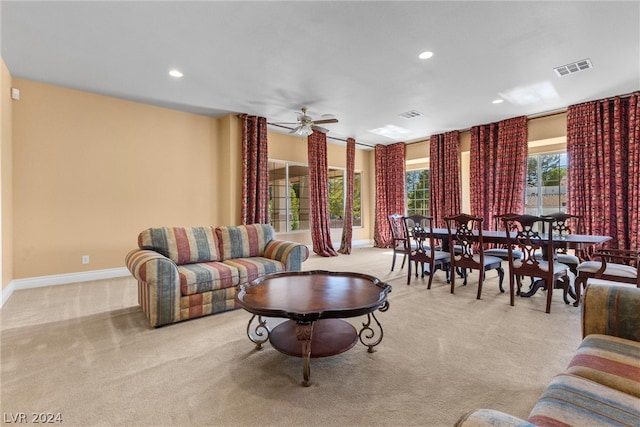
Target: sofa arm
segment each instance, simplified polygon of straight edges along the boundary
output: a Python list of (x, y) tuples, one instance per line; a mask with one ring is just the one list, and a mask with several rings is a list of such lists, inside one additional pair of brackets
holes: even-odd
[(496, 410), (486, 409), (478, 409), (476, 411), (466, 414), (456, 422), (455, 427), (465, 427), (488, 426), (517, 427), (536, 427), (527, 421), (510, 415)]
[(619, 337), (636, 341), (640, 341), (640, 289), (628, 284), (618, 284), (612, 282), (589, 279), (585, 292), (582, 308), (582, 324), (583, 338), (591, 334), (601, 334)]
[(307, 246), (296, 242), (287, 241), (272, 240), (267, 243), (264, 257), (280, 261), (284, 264), (286, 271), (302, 271), (302, 262), (309, 258), (309, 251)]
[(140, 249), (134, 249), (128, 253), (125, 259), (127, 267), (134, 277), (139, 281), (139, 302), (152, 327), (180, 321), (180, 279), (176, 264), (170, 259), (155, 251)]

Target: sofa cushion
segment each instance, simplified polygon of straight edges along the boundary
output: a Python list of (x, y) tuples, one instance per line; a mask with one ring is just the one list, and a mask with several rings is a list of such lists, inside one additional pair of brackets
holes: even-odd
[(154, 250), (169, 258), (178, 265), (192, 263), (215, 261), (219, 261), (218, 245), (218, 241), (212, 227), (160, 227), (158, 228), (150, 228), (140, 233), (138, 237), (138, 245), (141, 249)]
[(235, 258), (258, 257), (264, 256), (264, 250), (267, 243), (273, 239), (274, 231), (270, 224), (251, 224), (250, 225), (234, 226), (221, 226), (216, 229), (216, 233), (220, 243), (221, 259), (226, 260)]
[(238, 270), (240, 283), (248, 283), (266, 274), (286, 271), (285, 270), (285, 264), (279, 261), (261, 257), (250, 257), (246, 258), (239, 258), (223, 261), (223, 263), (233, 267)]
[(640, 418), (640, 409), (637, 398), (595, 382), (581, 377), (568, 374), (560, 374), (553, 379), (531, 411), (528, 420), (537, 426), (589, 426), (604, 425), (637, 426)]
[(229, 265), (219, 262), (209, 262), (203, 263), (179, 265), (178, 269), (180, 280), (181, 294), (185, 296), (192, 295), (204, 292), (232, 287), (239, 283), (239, 273), (237, 269)]
[(640, 398), (640, 342), (633, 341), (606, 335), (593, 334), (588, 336), (583, 340), (571, 361), (566, 372), (586, 378), (634, 396)]

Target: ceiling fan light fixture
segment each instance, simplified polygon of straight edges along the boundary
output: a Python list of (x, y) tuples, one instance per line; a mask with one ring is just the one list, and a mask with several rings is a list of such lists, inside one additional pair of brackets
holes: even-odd
[(290, 132), (301, 136), (308, 136), (313, 133), (313, 130), (310, 124), (305, 123), (297, 127)]

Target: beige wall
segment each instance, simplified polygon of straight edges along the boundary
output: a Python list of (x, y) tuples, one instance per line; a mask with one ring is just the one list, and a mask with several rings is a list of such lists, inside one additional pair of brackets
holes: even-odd
[[(14, 210), (13, 279), (122, 267), (126, 253), (136, 246), (137, 235), (142, 229), (153, 226), (214, 224), (227, 213), (216, 209), (211, 196), (216, 196), (212, 177), (219, 176), (210, 159), (221, 151), (215, 133), (218, 127), (214, 119), (15, 78), (13, 84), (21, 90), (21, 100), (13, 103), (13, 182)], [(82, 265), (82, 255), (90, 255), (90, 264)]]
[(9, 286), (13, 277), (12, 242), (13, 244), (12, 213), (12, 103), (10, 92), (11, 92), (12, 78), (2, 58), (0, 58), (0, 181), (1, 185), (0, 218), (1, 235), (2, 245), (0, 249), (1, 256), (2, 284), (2, 289)]

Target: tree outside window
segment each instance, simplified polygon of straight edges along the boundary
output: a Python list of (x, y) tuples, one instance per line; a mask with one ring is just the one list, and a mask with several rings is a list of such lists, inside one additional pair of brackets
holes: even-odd
[(430, 169), (421, 169), (419, 170), (407, 171), (405, 180), (406, 196), (406, 211), (407, 215), (413, 215), (418, 214), (427, 216), (429, 214), (430, 200)]
[[(346, 202), (345, 198), (346, 188), (345, 169), (330, 168), (328, 172), (328, 179), (329, 177), (328, 187), (330, 222), (330, 228), (343, 228), (345, 208)], [(354, 172), (353, 216), (352, 222), (353, 226), (362, 226), (361, 205), (361, 172)]]
[(538, 216), (560, 211), (565, 212), (566, 208), (567, 182), (567, 153), (553, 153), (549, 154), (539, 154), (528, 156), (526, 199), (525, 202), (527, 214)]
[[(279, 161), (269, 161), (269, 205), (270, 221), (276, 232), (304, 231), (310, 229), (309, 214), (309, 181), (308, 166)], [(343, 169), (332, 168), (328, 170), (329, 180), (328, 185), (329, 199), (330, 223), (332, 228), (342, 228), (343, 224), (345, 200), (345, 182)], [(356, 171), (354, 179), (353, 226), (362, 226), (361, 213), (361, 173)]]

